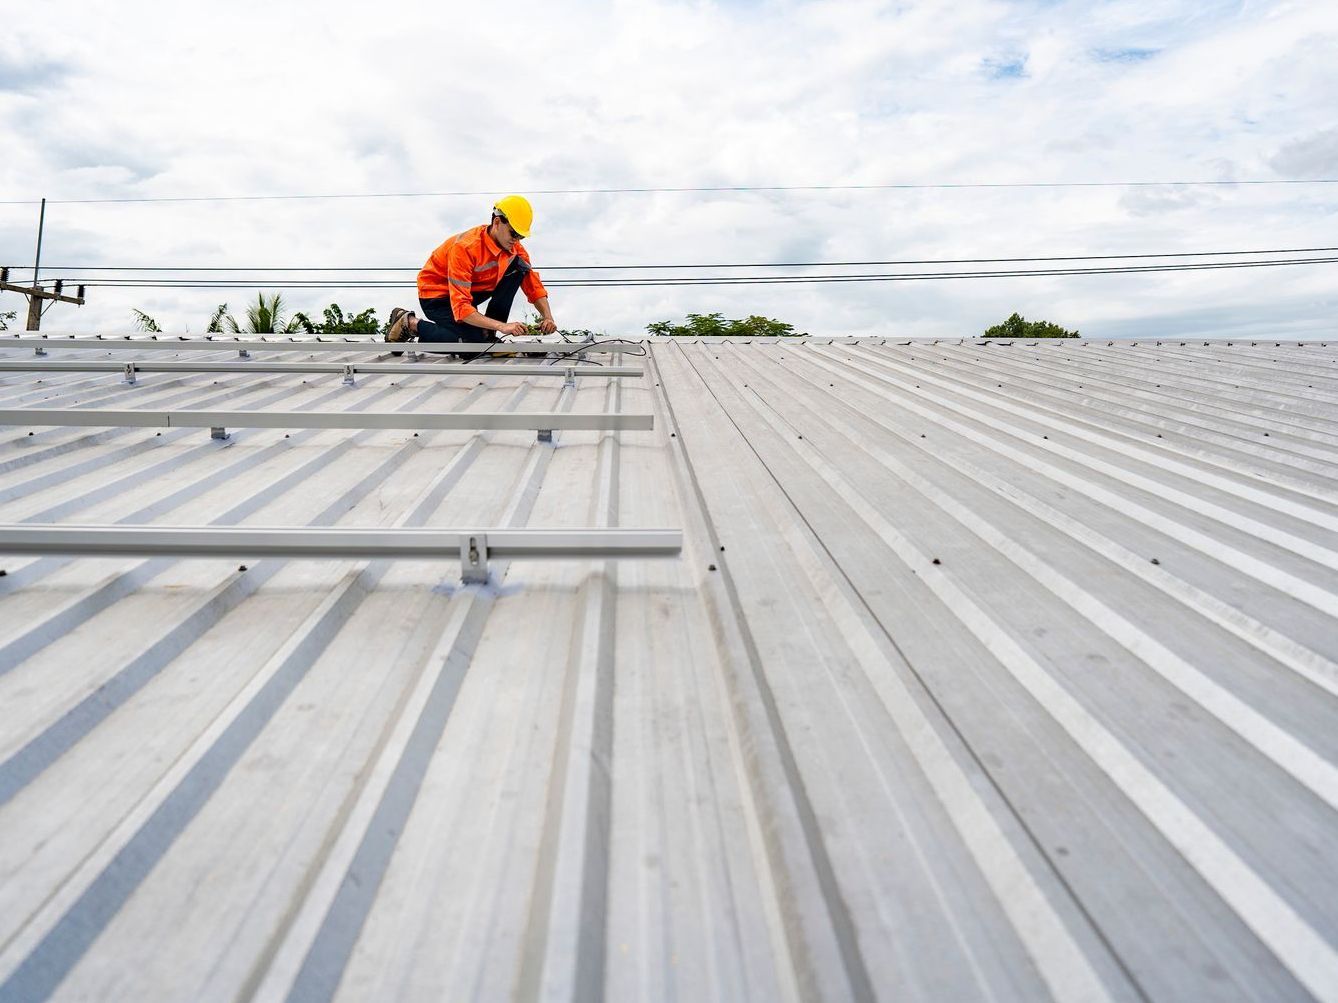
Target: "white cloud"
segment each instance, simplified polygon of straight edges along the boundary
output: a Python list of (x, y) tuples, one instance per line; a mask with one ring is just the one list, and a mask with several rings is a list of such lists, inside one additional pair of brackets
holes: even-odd
[[(216, 8), (129, 0), (20, 14), (0, 44), (0, 199), (431, 191), (531, 192), (562, 188), (1213, 179), (1332, 175), (1338, 13), (1329, 4), (963, 3), (526, 3), (474, 12), (418, 3), (291, 5), (238, 2)], [(538, 265), (978, 257), (1330, 245), (1338, 185), (1222, 188), (991, 189), (533, 196), (539, 218), (530, 248)], [(553, 290), (554, 308), (563, 324), (637, 334), (648, 321), (698, 312), (767, 313), (816, 333), (972, 334), (1018, 310), (1096, 335), (1199, 333), (1228, 307), (1235, 336), (1248, 329), (1333, 333), (1333, 309), (1322, 297), (1333, 266), (1178, 275), (678, 289)], [(445, 235), (484, 219), (488, 197), (49, 206), (43, 260), (51, 264), (417, 266)], [(87, 307), (48, 314), (48, 329), (126, 329), (134, 305), (193, 331), (223, 298), (237, 305), (256, 290), (95, 290)], [(37, 207), (0, 204), (0, 261), (31, 263)], [(288, 291), (294, 306), (314, 311), (333, 298), (353, 309), (413, 302), (410, 290)], [(22, 305), (5, 293), (0, 311)]]

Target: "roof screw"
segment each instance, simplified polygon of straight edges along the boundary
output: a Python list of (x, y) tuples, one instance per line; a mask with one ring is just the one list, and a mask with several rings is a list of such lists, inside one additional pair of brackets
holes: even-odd
[(715, 564), (708, 564), (708, 570), (714, 572), (718, 569)]
[(1159, 559), (1155, 557), (1151, 558), (1151, 563), (1154, 565), (1160, 565)]
[(249, 568), (243, 564), (238, 566), (238, 572), (246, 572)]
[(941, 562), (939, 558), (933, 558), (932, 560), (932, 564), (935, 565), (941, 565)]

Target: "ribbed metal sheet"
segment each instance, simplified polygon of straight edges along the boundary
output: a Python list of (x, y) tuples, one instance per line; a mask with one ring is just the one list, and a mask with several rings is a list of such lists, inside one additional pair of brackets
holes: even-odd
[(430, 375), (427, 362), (343, 388), (334, 376), (147, 374), (133, 387), (110, 375), (0, 376), (0, 408), (650, 412), (654, 431), (559, 431), (550, 445), (523, 431), (239, 429), (224, 443), (197, 429), (0, 429), (0, 523), (367, 527), (665, 527), (684, 531), (681, 561), (493, 563), (494, 587), (461, 587), (450, 563), (1, 558), (0, 601), (0, 999), (186, 1000), (1280, 1000), (1338, 997), (1338, 349), (1324, 344), (784, 342), (649, 342), (644, 380), (584, 378), (575, 389), (519, 376)]

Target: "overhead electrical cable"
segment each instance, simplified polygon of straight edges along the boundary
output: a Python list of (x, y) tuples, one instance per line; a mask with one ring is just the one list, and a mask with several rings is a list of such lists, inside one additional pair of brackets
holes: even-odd
[[(730, 263), (673, 263), (594, 265), (544, 265), (543, 272), (567, 271), (648, 270), (772, 268), (854, 267), (979, 264), (1179, 258), (1291, 254), (1312, 254), (1338, 252), (1338, 246), (1190, 252), (1155, 252), (1044, 256), (836, 261)], [(420, 266), (148, 266), (49, 265), (42, 266), (46, 272), (79, 273), (106, 272), (243, 272), (247, 273), (280, 272), (324, 273), (329, 272), (373, 273), (378, 272), (419, 272)]]
[[(681, 194), (922, 190), (1021, 189), (1269, 186), (1324, 185), (1338, 184), (1338, 178), (1248, 179), (1238, 180), (1204, 179), (1117, 181), (964, 182), (795, 185), (747, 185), (612, 187), (538, 189), (512, 185), (506, 190), (523, 190), (532, 195)], [(498, 190), (474, 190), (413, 192), (184, 196), (138, 196), (95, 198), (46, 199), (47, 205), (158, 203), (206, 203), (213, 202), (335, 200), (467, 197), (492, 198)], [(38, 205), (41, 199), (0, 200), (0, 205)]]
[[(1157, 253), (1123, 254), (1060, 254), (1043, 257), (997, 258), (906, 258), (887, 261), (806, 261), (689, 263), (669, 265), (544, 265), (544, 271), (628, 271), (652, 269), (800, 269), (804, 267), (875, 267), (909, 265), (997, 265), (1001, 263), (1043, 261), (1112, 261), (1135, 258), (1205, 258), (1255, 254), (1319, 254), (1338, 251), (1338, 247), (1274, 247), (1274, 249), (1213, 251), (1161, 251)], [(261, 271), (412, 271), (416, 273), (420, 266), (266, 266), (248, 267), (192, 265), (183, 266), (159, 265), (44, 265), (46, 271), (179, 271), (245, 271), (252, 274)]]
[[(1338, 263), (1338, 257), (1312, 257), (1249, 261), (1199, 262), (1059, 268), (1031, 268), (953, 271), (800, 275), (666, 276), (556, 279), (546, 284), (556, 288), (590, 287), (613, 288), (644, 287), (807, 284), (869, 282), (889, 282), (966, 279), (1161, 273)], [(413, 284), (399, 280), (339, 281), (295, 279), (277, 282), (272, 277), (248, 281), (234, 278), (213, 280), (193, 279), (116, 278), (89, 280), (85, 284), (90, 287), (123, 288), (170, 288), (223, 289), (248, 288), (268, 284), (279, 284), (289, 289), (334, 289), (411, 288)]]

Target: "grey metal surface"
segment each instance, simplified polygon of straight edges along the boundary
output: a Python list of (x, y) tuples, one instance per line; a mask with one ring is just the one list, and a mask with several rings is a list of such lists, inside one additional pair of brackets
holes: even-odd
[[(357, 373), (405, 374), (406, 369), (403, 363), (341, 363), (234, 361), (230, 362), (134, 360), (130, 362), (118, 360), (34, 360), (28, 361), (0, 360), (0, 372), (122, 372), (127, 364), (141, 372), (314, 373), (341, 373), (350, 367)], [(641, 377), (645, 370), (633, 367), (594, 366), (581, 364), (563, 365), (520, 365), (477, 363), (435, 364), (423, 367), (421, 372), (443, 375), (511, 375), (556, 378), (570, 376)]]
[(130, 335), (87, 337), (53, 334), (38, 335), (12, 333), (0, 335), (0, 348), (19, 347), (48, 352), (52, 350), (167, 351), (242, 351), (336, 353), (385, 353), (397, 350), (425, 354), (565, 355), (569, 353), (606, 354), (626, 351), (629, 345), (590, 344), (576, 342), (509, 339), (499, 342), (457, 343), (428, 343), (415, 341), (392, 344), (373, 337), (340, 339), (280, 336), (233, 336), (181, 337)]
[(247, 428), (445, 429), (650, 430), (653, 426), (653, 414), (634, 414), (557, 412), (370, 412), (366, 411), (176, 410), (80, 408), (70, 409), (34, 407), (18, 409), (0, 409), (0, 425), (45, 426), (88, 426), (170, 428), (242, 427)]
[(513, 559), (677, 557), (681, 551), (681, 532), (673, 530), (604, 529), (543, 530), (539, 529), (314, 529), (306, 527), (168, 527), (147, 529), (119, 526), (48, 526), (0, 525), (0, 553), (111, 556), (354, 558), (426, 559), (459, 556), (460, 545), (468, 535), (486, 533), (492, 557)]
[(1338, 349), (1325, 344), (807, 342), (651, 342), (645, 381), (583, 379), (575, 388), (513, 376), (368, 375), (356, 389), (306, 385), (290, 374), (175, 375), (132, 387), (79, 376), (0, 375), (0, 408), (653, 413), (653, 431), (559, 431), (551, 445), (511, 430), (263, 429), (221, 444), (180, 429), (0, 428), (0, 522), (19, 525), (594, 528), (682, 528), (681, 561), (493, 561), (489, 585), (460, 587), (442, 561), (255, 561), (245, 573), (211, 560), (3, 556), (0, 608), (0, 998), (270, 1000), (1338, 1000)]

